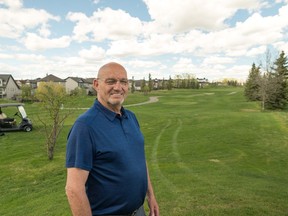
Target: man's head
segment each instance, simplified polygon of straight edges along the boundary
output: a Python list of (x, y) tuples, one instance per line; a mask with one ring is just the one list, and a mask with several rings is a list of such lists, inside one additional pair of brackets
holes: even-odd
[(106, 107), (111, 110), (115, 112), (119, 112), (124, 101), (128, 93), (129, 84), (127, 77), (127, 73), (124, 67), (116, 62), (111, 62), (104, 65), (99, 69), (97, 79), (94, 80), (93, 84), (94, 88), (97, 92), (97, 97), (99, 102)]

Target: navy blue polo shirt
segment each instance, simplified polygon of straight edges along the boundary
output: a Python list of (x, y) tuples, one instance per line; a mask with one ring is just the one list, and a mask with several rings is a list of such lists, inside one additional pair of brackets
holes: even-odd
[(86, 184), (86, 192), (92, 209), (93, 215), (118, 214), (128, 214), (132, 212), (143, 204), (147, 190), (147, 180), (146, 163), (144, 149), (144, 138), (140, 130), (139, 124), (133, 112), (122, 108), (122, 115), (120, 116), (106, 108), (98, 101), (96, 100), (93, 106), (76, 120), (68, 136), (66, 156), (66, 168), (75, 167), (89, 171), (89, 175)]

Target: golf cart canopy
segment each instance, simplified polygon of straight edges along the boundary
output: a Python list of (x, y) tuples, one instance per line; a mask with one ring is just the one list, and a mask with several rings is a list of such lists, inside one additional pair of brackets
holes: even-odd
[(4, 104), (0, 104), (0, 108), (5, 107), (19, 106), (24, 106), (24, 104), (22, 103), (2, 103)]

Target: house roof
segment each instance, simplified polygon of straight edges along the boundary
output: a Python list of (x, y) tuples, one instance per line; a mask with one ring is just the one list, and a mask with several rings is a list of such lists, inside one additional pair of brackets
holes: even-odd
[(93, 80), (96, 78), (85, 78), (86, 83), (93, 84)]
[(84, 83), (93, 84), (93, 80), (96, 78), (87, 78), (73, 77), (68, 77), (64, 80), (67, 80), (69, 78), (74, 80), (75, 82), (80, 83)]
[(9, 79), (11, 75), (9, 74), (0, 74), (0, 79), (5, 80), (3, 81), (8, 81), (8, 79)]
[(73, 80), (78, 83), (85, 83), (86, 82), (85, 79), (78, 77), (68, 77), (64, 80), (67, 80), (69, 78)]
[(49, 81), (56, 82), (64, 82), (66, 81), (62, 79), (51, 74), (50, 74), (45, 77), (39, 80), (39, 82), (51, 82)]
[(5, 80), (5, 85), (2, 85), (5, 87), (7, 84), (10, 78), (11, 78), (13, 82), (14, 82), (18, 89), (20, 89), (19, 85), (17, 83), (14, 79), (12, 75), (8, 74), (0, 74), (0, 80), (1, 78), (4, 82)]

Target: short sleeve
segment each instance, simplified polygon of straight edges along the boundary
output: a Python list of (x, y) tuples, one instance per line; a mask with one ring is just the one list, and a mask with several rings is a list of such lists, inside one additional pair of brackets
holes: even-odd
[(87, 125), (82, 122), (78, 122), (76, 121), (75, 123), (68, 134), (66, 152), (66, 166), (67, 168), (71, 168), (73, 167), (83, 169), (89, 171), (92, 169), (93, 163), (93, 141), (91, 138), (91, 130)]

